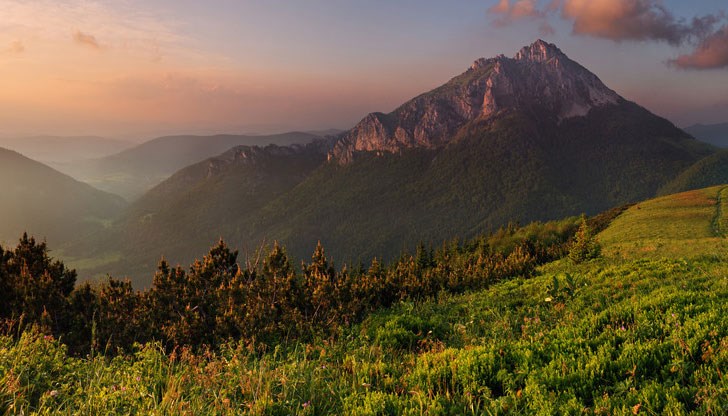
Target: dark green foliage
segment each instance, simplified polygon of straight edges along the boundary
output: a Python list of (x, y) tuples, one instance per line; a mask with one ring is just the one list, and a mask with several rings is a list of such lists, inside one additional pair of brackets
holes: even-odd
[(64, 333), (69, 330), (70, 320), (68, 308), (68, 298), (73, 290), (76, 279), (76, 271), (69, 270), (60, 262), (48, 257), (48, 250), (45, 243), (37, 243), (35, 239), (24, 234), (13, 251), (0, 250), (0, 286), (3, 290), (0, 294), (0, 319), (4, 320), (6, 327), (21, 330), (32, 324), (38, 325), (45, 331), (56, 334)]
[(110, 278), (98, 288), (98, 302), (94, 317), (93, 335), (91, 349), (112, 354), (120, 350), (128, 349), (136, 342), (144, 342), (149, 340), (150, 326), (155, 323), (148, 319), (147, 309), (144, 304), (141, 294), (134, 291), (130, 282)]
[(157, 334), (171, 345), (201, 345), (206, 342), (212, 342), (220, 336), (218, 321), (223, 314), (226, 306), (225, 299), (230, 293), (239, 279), (239, 271), (237, 263), (237, 252), (231, 251), (221, 240), (201, 261), (197, 260), (192, 265), (188, 273), (178, 267), (173, 269), (163, 260), (160, 264), (152, 287), (147, 294), (150, 310), (154, 317), (153, 327), (162, 333)]

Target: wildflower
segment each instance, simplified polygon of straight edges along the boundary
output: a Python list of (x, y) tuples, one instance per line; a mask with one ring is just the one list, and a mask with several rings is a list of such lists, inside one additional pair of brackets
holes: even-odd
[(626, 331), (626, 329), (624, 325), (623, 324), (620, 328), (621, 331)]
[(302, 404), (303, 409), (304, 408), (308, 408), (311, 404), (311, 403), (312, 402), (308, 401)]
[(551, 302), (552, 300), (552, 298), (551, 297), (547, 297), (543, 300), (546, 302)]
[(60, 393), (56, 390), (52, 390), (49, 392), (49, 396), (54, 397), (58, 395)]

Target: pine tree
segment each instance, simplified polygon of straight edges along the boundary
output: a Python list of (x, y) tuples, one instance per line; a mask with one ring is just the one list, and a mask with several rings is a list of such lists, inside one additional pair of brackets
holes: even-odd
[(575, 263), (581, 263), (585, 261), (599, 257), (601, 250), (600, 246), (592, 234), (587, 222), (585, 216), (582, 216), (580, 225), (576, 233), (568, 255), (571, 260)]

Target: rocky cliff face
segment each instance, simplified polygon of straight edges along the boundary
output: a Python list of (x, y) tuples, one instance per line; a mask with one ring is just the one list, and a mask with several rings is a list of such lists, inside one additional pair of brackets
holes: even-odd
[(307, 168), (302, 170), (301, 176), (318, 166), (326, 160), (327, 154), (331, 152), (334, 141), (333, 137), (325, 139), (318, 139), (306, 144), (294, 144), (283, 146), (272, 144), (263, 147), (243, 145), (234, 147), (219, 155), (181, 169), (172, 176), (154, 188), (152, 192), (146, 194), (131, 206), (143, 206), (152, 195), (158, 199), (184, 192), (202, 181), (209, 180), (226, 175), (236, 169), (248, 169), (250, 177), (265, 175), (270, 171), (274, 171), (279, 164), (288, 164), (292, 165), (301, 164)]
[(264, 147), (243, 145), (235, 147), (216, 157), (211, 158), (203, 162), (207, 167), (206, 178), (211, 178), (233, 165), (241, 166), (248, 165), (255, 165), (264, 166), (274, 160), (300, 158), (309, 158), (313, 160), (323, 159), (326, 154), (331, 151), (333, 143), (332, 139), (328, 138), (326, 139), (318, 139), (306, 144), (293, 144), (285, 146), (280, 146), (273, 144), (268, 145)]
[(416, 97), (389, 114), (371, 113), (342, 137), (329, 154), (329, 158), (345, 164), (351, 160), (356, 152), (369, 151), (397, 152), (401, 149), (415, 147), (435, 148), (447, 144), (464, 125), (472, 121), (487, 119), (509, 111), (523, 111), (536, 113), (541, 117), (551, 117), (559, 122), (572, 117), (584, 116), (594, 107), (619, 103), (622, 98), (602, 83), (597, 76), (570, 59), (554, 45), (539, 40), (531, 45), (523, 48), (512, 58), (501, 56), (488, 59), (482, 58), (475, 61), (468, 70), (437, 89)]

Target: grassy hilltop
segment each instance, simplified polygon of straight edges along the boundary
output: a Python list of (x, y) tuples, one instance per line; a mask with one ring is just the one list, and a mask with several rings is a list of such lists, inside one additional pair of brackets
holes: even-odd
[(0, 413), (15, 414), (130, 413), (153, 414), (333, 414), (364, 415), (409, 414), (728, 414), (728, 255), (725, 238), (728, 222), (728, 185), (647, 200), (628, 208), (596, 237), (601, 246), (601, 257), (575, 265), (568, 257), (539, 267), (531, 277), (516, 277), (467, 294), (443, 294), (429, 301), (406, 301), (371, 314), (360, 323), (341, 329), (339, 333), (309, 342), (288, 341), (267, 352), (250, 351), (242, 340), (208, 353), (181, 348), (169, 353), (156, 344), (137, 346), (134, 353), (111, 358), (97, 352), (85, 358), (70, 358), (60, 341), (27, 332), (18, 339), (8, 336), (0, 338)]

